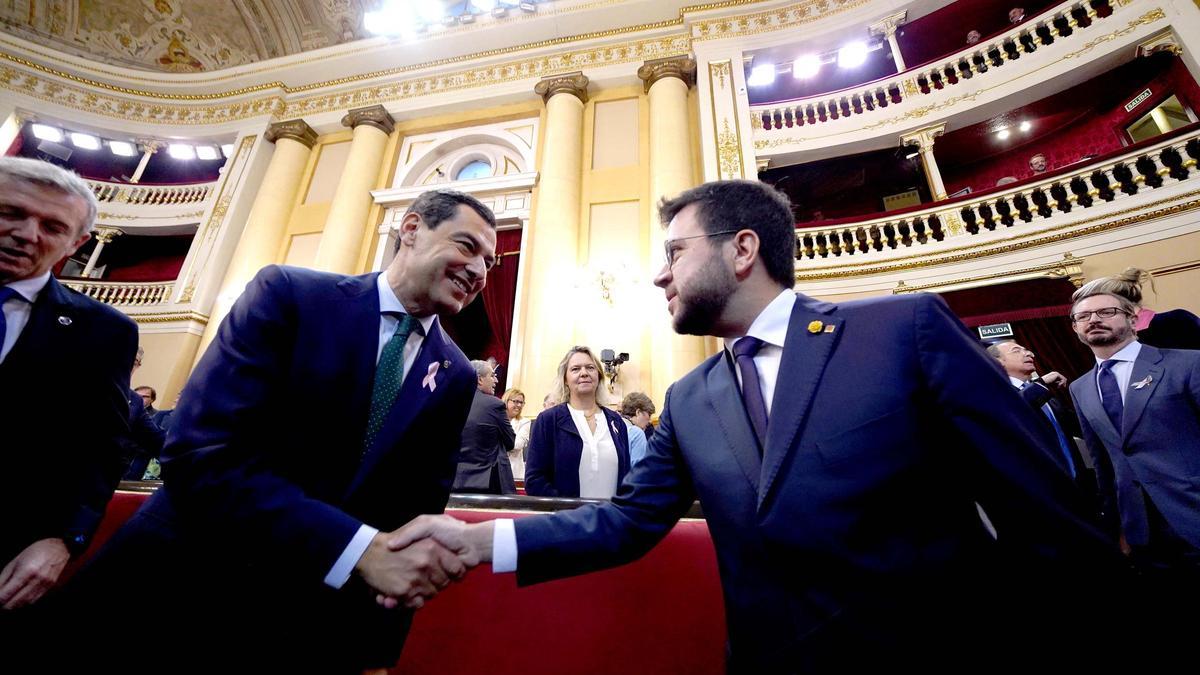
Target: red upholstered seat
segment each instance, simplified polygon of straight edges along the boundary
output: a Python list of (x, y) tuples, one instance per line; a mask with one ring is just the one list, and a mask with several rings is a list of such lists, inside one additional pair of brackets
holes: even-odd
[[(514, 574), (492, 574), (489, 564), (472, 571), (463, 582), (452, 586), (417, 613), (400, 661), (391, 672), (408, 675), (472, 673), (535, 675), (639, 673), (694, 675), (719, 675), (724, 672), (725, 621), (715, 556), (707, 526), (703, 521), (683, 521), (642, 560), (611, 570), (518, 589)], [(94, 552), (144, 501), (146, 493), (116, 492), (91, 547), (82, 559)], [(529, 517), (525, 513), (481, 510), (449, 510), (452, 516), (474, 522), (502, 517)], [(78, 560), (67, 569), (67, 576), (77, 568)]]

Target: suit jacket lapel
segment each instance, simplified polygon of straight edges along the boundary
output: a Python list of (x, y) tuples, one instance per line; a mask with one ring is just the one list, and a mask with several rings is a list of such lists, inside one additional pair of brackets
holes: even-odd
[(835, 305), (814, 301), (800, 294), (792, 312), (772, 402), (760, 486), (758, 507), (761, 509), (777, 477), (780, 467), (793, 450), (797, 432), (804, 426), (815, 393), (833, 349), (843, 332), (841, 319), (829, 317)]
[(344, 312), (338, 320), (330, 321), (338, 335), (347, 341), (343, 348), (347, 354), (351, 355), (352, 365), (350, 369), (348, 387), (351, 427), (355, 429), (365, 429), (370, 411), (370, 403), (375, 374), (377, 353), (379, 349), (380, 310), (376, 286), (377, 273), (345, 278), (337, 286), (349, 298), (331, 311), (336, 313)]
[(1097, 368), (1093, 367), (1088, 373), (1079, 393), (1080, 414), (1084, 416), (1092, 428), (1107, 446), (1114, 449), (1120, 449), (1120, 432), (1113, 425), (1104, 410), (1097, 388)]
[[(55, 278), (51, 277), (31, 309), (30, 318), (4, 362), (13, 365), (23, 363), (34, 362), (33, 353), (52, 354), (56, 351), (55, 345), (62, 339), (75, 335), (80, 331), (86, 331), (86, 326), (81, 325), (76, 306), (70, 294)], [(30, 352), (29, 357), (24, 354)]]
[[(438, 322), (434, 322), (430, 335), (425, 337), (412, 367), (405, 375), (400, 392), (392, 406), (372, 448), (368, 449), (346, 493), (353, 493), (384, 455), (393, 448), (419, 414), (444, 395), (445, 387), (439, 387), (435, 384), (447, 375), (439, 368), (439, 376), (435, 374), (435, 383), (432, 389), (424, 384), (432, 363), (447, 359), (446, 340)], [(372, 368), (372, 387), (374, 368)]]
[(578, 437), (582, 439), (582, 438), (571, 414), (569, 407), (563, 410), (562, 409), (562, 414), (558, 415), (558, 428)]
[[(1129, 385), (1125, 393), (1124, 412), (1122, 418), (1122, 443), (1127, 442), (1144, 411), (1149, 398), (1153, 395), (1163, 378), (1163, 368), (1158, 365), (1163, 359), (1159, 350), (1148, 345), (1143, 345), (1138, 357), (1134, 363)], [(1140, 388), (1134, 386), (1141, 382), (1147, 382)]]
[(706, 390), (715, 416), (728, 447), (751, 486), (757, 494), (761, 469), (760, 450), (736, 382), (732, 361), (723, 348), (723, 358), (712, 363), (706, 376)]

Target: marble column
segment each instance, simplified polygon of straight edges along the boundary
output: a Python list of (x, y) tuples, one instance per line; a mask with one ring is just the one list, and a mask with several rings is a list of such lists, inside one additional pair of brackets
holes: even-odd
[(81, 274), (85, 278), (90, 278), (91, 273), (97, 265), (101, 254), (107, 244), (111, 243), (114, 238), (123, 234), (121, 230), (115, 228), (105, 227), (95, 227), (92, 235), (96, 238), (97, 242)]
[[(686, 56), (647, 61), (638, 71), (638, 75), (644, 82), (649, 101), (650, 184), (651, 212), (649, 240), (651, 244), (646, 267), (652, 279), (662, 268), (665, 231), (657, 217), (657, 205), (664, 198), (672, 198), (696, 184), (688, 100), (688, 91), (695, 81), (696, 63)], [(651, 335), (650, 384), (648, 393), (661, 411), (667, 387), (703, 361), (706, 356), (705, 340), (701, 337), (680, 335), (674, 332), (669, 315), (660, 303), (649, 318)]]
[[(574, 341), (574, 320), (564, 314), (576, 305), (571, 282), (578, 267), (582, 174), (584, 104), (587, 100), (588, 78), (579, 72), (544, 78), (533, 90), (545, 100), (546, 111), (543, 147), (534, 214), (528, 230), (527, 301), (522, 339), (522, 360), (517, 385), (531, 392), (549, 392), (554, 385), (557, 363)], [(530, 394), (532, 400), (541, 394)]]
[(159, 150), (164, 147), (165, 143), (155, 139), (138, 139), (137, 144), (143, 148), (143, 154), (136, 169), (130, 179), (129, 183), (138, 183), (144, 173), (150, 159)]
[(275, 144), (275, 149), (256, 195), (241, 236), (231, 258), (197, 352), (197, 360), (202, 356), (232, 304), (240, 296), (245, 286), (261, 268), (277, 261), (302, 178), (317, 138), (317, 133), (302, 120), (297, 119), (271, 124), (264, 136), (266, 140)]
[(347, 159), (336, 189), (316, 254), (313, 266), (318, 269), (345, 274), (355, 273), (365, 235), (372, 229), (367, 220), (373, 202), (369, 191), (375, 189), (390, 134), (394, 131), (394, 119), (381, 105), (350, 110), (341, 123), (353, 129), (353, 137)]
[(906, 11), (887, 16), (869, 26), (870, 31), (875, 34), (882, 34), (889, 44), (892, 56), (898, 72), (905, 72), (906, 66), (896, 36), (897, 30), (906, 20)]
[(946, 125), (943, 123), (919, 129), (900, 136), (901, 144), (905, 146), (914, 145), (919, 149), (921, 163), (925, 173), (931, 195), (934, 201), (942, 200), (947, 198), (946, 189), (933, 152), (935, 138), (945, 133)]

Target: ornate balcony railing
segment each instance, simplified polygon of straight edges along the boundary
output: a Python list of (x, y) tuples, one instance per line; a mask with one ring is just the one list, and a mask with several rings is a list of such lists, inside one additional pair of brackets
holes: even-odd
[(1111, 15), (1111, 3), (1121, 4), (1122, 0), (1071, 0), (989, 40), (968, 47), (949, 57), (864, 85), (790, 101), (751, 106), (751, 124), (759, 131), (817, 125), (854, 116), (861, 116), (962, 83), (1001, 67), (1056, 41), (1068, 38), (1093, 26), (1096, 20)]
[(1101, 160), (1039, 182), (934, 204), (927, 208), (896, 215), (864, 219), (858, 222), (833, 226), (796, 229), (796, 255), (798, 269), (840, 258), (887, 258), (890, 252), (906, 249), (935, 251), (943, 247), (938, 244), (948, 239), (976, 236), (1007, 228), (1036, 228), (1046, 220), (1098, 207), (1185, 181), (1195, 181), (1200, 173), (1196, 168), (1200, 158), (1200, 128), (1192, 130), (1118, 156)]
[(141, 306), (167, 303), (172, 293), (174, 282), (109, 282), (66, 279), (63, 284), (87, 296), (110, 305), (128, 305)]
[(97, 198), (102, 203), (108, 203), (140, 205), (165, 205), (196, 204), (204, 201), (210, 196), (217, 182), (188, 185), (163, 185), (159, 186), (111, 183), (101, 181), (87, 180)]

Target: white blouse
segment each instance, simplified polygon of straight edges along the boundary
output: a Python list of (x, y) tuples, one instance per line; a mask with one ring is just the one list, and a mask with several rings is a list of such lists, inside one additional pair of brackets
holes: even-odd
[(580, 489), (580, 497), (609, 499), (614, 496), (617, 487), (618, 467), (618, 457), (613, 436), (615, 431), (608, 428), (609, 420), (599, 409), (596, 414), (596, 430), (593, 434), (582, 411), (574, 408), (568, 404), (568, 408), (582, 440), (582, 449), (578, 470)]
[(524, 480), (525, 466), (524, 454), (529, 442), (532, 418), (509, 419), (510, 425), (514, 427), (515, 435), (514, 447), (508, 454), (513, 473), (515, 479)]

